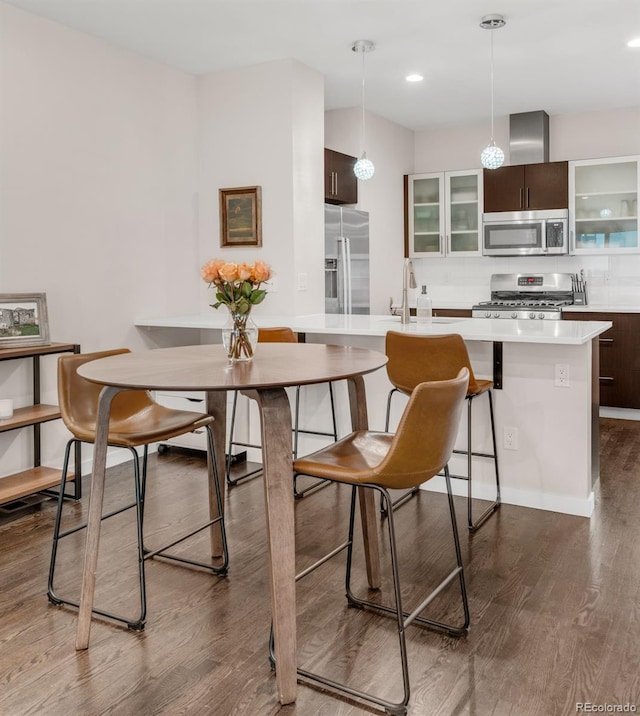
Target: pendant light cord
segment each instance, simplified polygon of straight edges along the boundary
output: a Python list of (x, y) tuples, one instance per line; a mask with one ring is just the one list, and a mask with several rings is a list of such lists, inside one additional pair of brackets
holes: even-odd
[(362, 104), (362, 154), (364, 154), (366, 144), (365, 137), (365, 55), (366, 53), (365, 48), (361, 48), (362, 58), (362, 70), (361, 68), (362, 80), (361, 92)]
[(494, 143), (494, 57), (493, 34), (493, 28), (490, 31), (490, 53), (491, 57), (490, 68), (490, 76), (491, 90), (490, 94), (491, 98), (491, 142)]

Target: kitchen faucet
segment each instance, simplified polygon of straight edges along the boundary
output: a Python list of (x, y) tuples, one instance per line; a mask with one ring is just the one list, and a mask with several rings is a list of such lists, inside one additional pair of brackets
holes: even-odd
[(403, 276), (403, 283), (402, 304), (400, 310), (401, 324), (408, 324), (410, 320), (410, 312), (408, 300), (408, 288), (412, 289), (417, 288), (412, 263), (410, 259), (404, 259)]

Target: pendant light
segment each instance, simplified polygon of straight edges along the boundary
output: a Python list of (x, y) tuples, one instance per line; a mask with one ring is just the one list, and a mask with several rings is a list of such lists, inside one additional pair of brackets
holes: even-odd
[(353, 44), (352, 50), (362, 54), (362, 81), (361, 85), (362, 91), (361, 99), (362, 111), (362, 152), (361, 156), (354, 165), (354, 174), (359, 180), (366, 181), (373, 177), (375, 170), (374, 164), (367, 158), (365, 149), (365, 54), (374, 50), (375, 46), (373, 42), (368, 40), (359, 40)]
[(488, 169), (498, 169), (504, 162), (505, 156), (503, 150), (496, 145), (494, 138), (494, 66), (493, 43), (493, 30), (504, 27), (507, 24), (502, 15), (492, 14), (483, 17), (479, 27), (490, 30), (491, 35), (491, 139), (489, 145), (481, 152), (481, 162), (483, 166)]

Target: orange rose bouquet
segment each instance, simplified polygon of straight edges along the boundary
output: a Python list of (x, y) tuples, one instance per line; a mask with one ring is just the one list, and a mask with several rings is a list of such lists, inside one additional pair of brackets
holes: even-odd
[(260, 286), (271, 278), (271, 270), (268, 264), (258, 260), (252, 265), (244, 263), (232, 263), (219, 259), (212, 259), (201, 268), (201, 278), (216, 290), (216, 303), (210, 305), (216, 309), (225, 304), (229, 310), (232, 324), (228, 330), (223, 330), (223, 343), (227, 349), (230, 360), (250, 360), (253, 356), (257, 339), (257, 329), (250, 318), (251, 308), (264, 300), (267, 291)]
[(267, 294), (266, 290), (260, 288), (261, 284), (267, 281), (271, 276), (271, 270), (268, 264), (258, 260), (252, 265), (244, 263), (239, 264), (226, 262), (220, 259), (213, 259), (205, 264), (201, 270), (201, 275), (204, 280), (216, 288), (216, 303), (210, 305), (217, 309), (221, 305), (226, 305), (232, 313), (246, 313), (250, 311), (252, 306), (261, 303)]

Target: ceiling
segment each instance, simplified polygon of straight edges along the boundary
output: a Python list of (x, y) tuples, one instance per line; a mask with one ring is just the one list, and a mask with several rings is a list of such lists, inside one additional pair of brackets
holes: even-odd
[[(351, 51), (354, 40), (371, 39), (377, 48), (365, 57), (366, 109), (413, 130), (490, 120), (490, 32), (478, 27), (483, 14), (501, 13), (507, 21), (506, 27), (494, 31), (495, 116), (544, 109), (550, 114), (640, 106), (640, 50), (626, 47), (627, 41), (640, 36), (640, 0), (311, 0), (7, 0), (9, 4), (53, 20), (188, 73), (203, 74), (269, 61), (294, 58), (325, 75), (325, 104), (327, 109), (350, 107), (360, 104), (362, 56)], [(424, 82), (410, 84), (403, 79), (412, 71), (424, 74)]]

